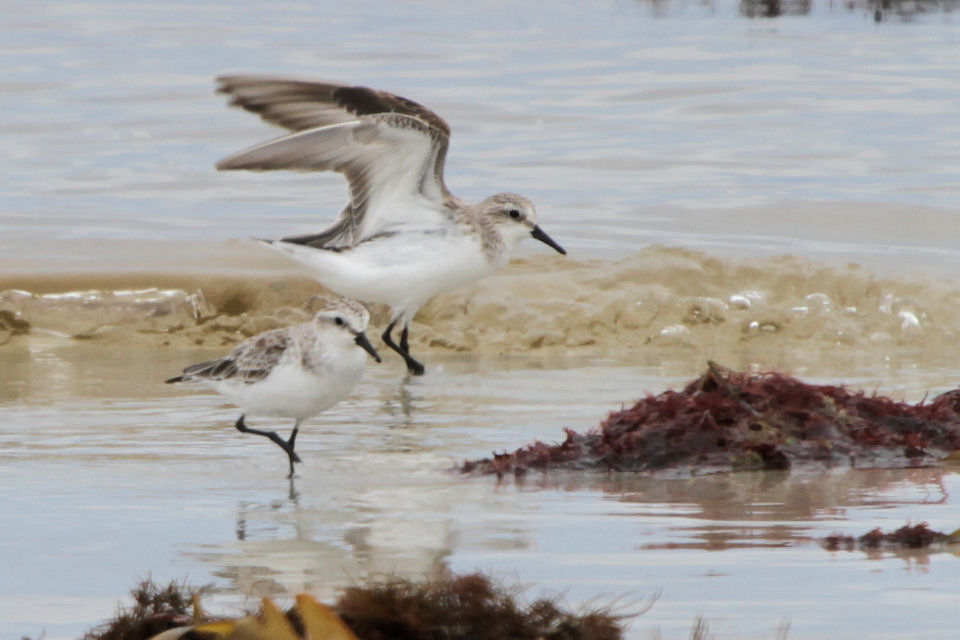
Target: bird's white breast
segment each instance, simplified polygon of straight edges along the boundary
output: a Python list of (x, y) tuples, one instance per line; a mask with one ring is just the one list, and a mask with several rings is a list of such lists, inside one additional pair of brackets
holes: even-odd
[(318, 280), (332, 290), (342, 295), (368, 302), (384, 303), (393, 306), (418, 306), (434, 295), (463, 286), (489, 274), (499, 266), (484, 252), (480, 236), (463, 233), (460, 228), (451, 225), (440, 229), (424, 230), (401, 230), (368, 240), (349, 250), (331, 251), (290, 244), (280, 247), (288, 254), (312, 269)]
[(366, 362), (366, 352), (351, 343), (347, 348), (338, 345), (328, 346), (323, 358), (316, 358), (312, 368), (307, 367), (299, 349), (289, 357), (285, 357), (265, 378), (252, 383), (246, 383), (233, 379), (215, 382), (213, 386), (233, 403), (251, 415), (304, 419), (315, 415), (333, 406), (349, 394), (362, 375)]

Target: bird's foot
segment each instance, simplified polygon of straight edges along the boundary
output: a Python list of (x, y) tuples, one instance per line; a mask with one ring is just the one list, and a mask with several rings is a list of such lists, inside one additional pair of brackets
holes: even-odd
[(425, 367), (419, 362), (408, 355), (405, 358), (406, 364), (408, 371), (411, 375), (418, 376), (425, 374)]

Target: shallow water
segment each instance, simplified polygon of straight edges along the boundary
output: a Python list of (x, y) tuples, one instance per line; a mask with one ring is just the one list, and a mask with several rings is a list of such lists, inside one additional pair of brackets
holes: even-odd
[[(684, 638), (699, 614), (720, 638), (771, 638), (789, 621), (791, 638), (952, 638), (951, 602), (960, 569), (953, 553), (827, 553), (816, 538), (927, 520), (935, 530), (953, 531), (958, 474), (949, 468), (780, 475), (750, 474), (677, 480), (598, 475), (529, 476), (522, 484), (448, 474), (455, 462), (593, 426), (622, 403), (687, 382), (712, 358), (735, 368), (777, 368), (815, 382), (839, 382), (913, 401), (953, 388), (960, 377), (958, 207), (960, 85), (954, 63), (960, 32), (954, 13), (938, 11), (874, 22), (872, 9), (813, 4), (808, 15), (749, 20), (735, 3), (499, 3), (363, 2), (325, 7), (309, 2), (139, 3), (92, 1), (63, 3), (8, 2), (0, 30), (0, 137), (0, 311), (19, 311), (32, 333), (14, 336), (0, 315), (0, 567), (0, 637), (74, 638), (107, 616), (139, 576), (214, 583), (216, 604), (230, 612), (253, 596), (309, 590), (323, 597), (368, 574), (482, 569), (529, 585), (529, 594), (558, 593), (570, 604), (618, 602), (629, 612), (659, 592), (654, 608), (633, 622), (630, 637)], [(351, 398), (310, 423), (299, 442), (305, 463), (291, 486), (279, 451), (231, 428), (237, 412), (212, 395), (159, 384), (186, 364), (220, 353), (245, 334), (294, 319), (313, 290), (298, 271), (246, 241), (315, 230), (338, 212), (346, 193), (339, 176), (217, 174), (213, 162), (276, 131), (211, 94), (214, 75), (240, 71), (280, 72), (354, 82), (397, 91), (437, 109), (454, 127), (447, 179), (454, 193), (473, 200), (503, 189), (523, 192), (536, 201), (543, 226), (571, 252), (562, 259), (529, 242), (512, 268), (472, 289), (442, 297), (423, 310), (412, 336), (431, 371), (423, 379), (405, 380), (397, 361), (372, 367)]]
[[(286, 459), (268, 443), (236, 434), (231, 425), (238, 413), (208, 393), (190, 393), (156, 383), (181, 364), (181, 353), (148, 359), (148, 353), (56, 340), (38, 347), (28, 360), (31, 373), (16, 400), (4, 399), (7, 426), (0, 436), (0, 483), (5, 507), (4, 564), (0, 610), (3, 634), (47, 632), (49, 638), (70, 637), (113, 611), (114, 601), (136, 578), (149, 574), (159, 580), (184, 577), (216, 585), (215, 607), (233, 612), (253, 595), (286, 595), (305, 589), (325, 597), (367, 575), (419, 575), (445, 566), (460, 571), (480, 569), (529, 585), (529, 596), (559, 594), (574, 607), (589, 601), (617, 603), (629, 612), (657, 593), (655, 607), (632, 624), (632, 637), (685, 637), (695, 616), (703, 614), (720, 637), (768, 638), (786, 620), (797, 637), (851, 637), (876, 628), (880, 637), (933, 637), (949, 624), (950, 608), (942, 606), (960, 572), (954, 554), (943, 552), (890, 553), (826, 552), (817, 539), (837, 531), (857, 536), (877, 526), (893, 530), (908, 521), (927, 521), (941, 531), (955, 528), (953, 497), (960, 486), (960, 475), (945, 469), (882, 470), (815, 474), (742, 474), (675, 480), (600, 474), (533, 474), (520, 483), (484, 478), (463, 479), (447, 472), (454, 463), (535, 439), (556, 440), (562, 427), (587, 428), (620, 402), (685, 381), (684, 364), (631, 366), (601, 360), (520, 362), (488, 362), (437, 355), (426, 378), (405, 381), (396, 362), (372, 368), (352, 398), (310, 423), (298, 442), (304, 462), (292, 484), (284, 478)], [(948, 377), (899, 371), (894, 380), (915, 382), (909, 396), (950, 383)], [(860, 621), (849, 612), (908, 598), (910, 620), (899, 606), (874, 612)], [(890, 392), (884, 381), (864, 370), (856, 383)], [(28, 365), (6, 350), (5, 370)]]

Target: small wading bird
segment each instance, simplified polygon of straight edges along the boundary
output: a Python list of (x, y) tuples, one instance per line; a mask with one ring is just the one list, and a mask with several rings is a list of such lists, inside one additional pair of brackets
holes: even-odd
[[(423, 374), (424, 366), (410, 355), (408, 340), (409, 324), (419, 308), (434, 295), (466, 285), (493, 272), (507, 263), (518, 241), (530, 235), (563, 254), (567, 252), (539, 227), (533, 203), (518, 194), (501, 193), (471, 205), (451, 194), (444, 183), (443, 174), (450, 132), (448, 124), (433, 112), (412, 100), (374, 89), (269, 76), (241, 75), (218, 77), (219, 91), (232, 97), (232, 104), (257, 114), (266, 121), (295, 132), (242, 151), (217, 163), (217, 169), (331, 171), (343, 173), (349, 182), (350, 199), (333, 225), (321, 232), (265, 242), (311, 268), (318, 280), (333, 292), (366, 302), (385, 303), (391, 307), (391, 319), (382, 336), (384, 343), (402, 356), (411, 375)], [(402, 326), (398, 345), (391, 334), (398, 323)]]
[[(290, 476), (294, 474), (294, 463), (301, 460), (295, 452), (295, 442), (301, 422), (331, 407), (349, 394), (363, 373), (368, 352), (378, 363), (381, 359), (364, 334), (370, 316), (364, 306), (349, 300), (341, 299), (330, 302), (309, 322), (282, 329), (266, 331), (242, 342), (225, 358), (191, 365), (185, 368), (182, 375), (167, 379), (167, 383), (201, 381), (211, 386), (243, 411), (235, 425), (239, 431), (267, 437), (283, 449), (289, 458)], [(290, 438), (284, 441), (276, 432), (253, 429), (244, 424), (246, 414), (258, 416), (292, 418), (295, 422)]]

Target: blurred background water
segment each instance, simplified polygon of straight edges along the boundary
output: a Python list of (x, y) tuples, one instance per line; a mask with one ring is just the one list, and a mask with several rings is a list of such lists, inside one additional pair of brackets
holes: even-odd
[[(936, 10), (875, 22), (871, 6), (811, 3), (807, 15), (749, 19), (736, 2), (533, 2), (517, 7), (495, 2), (450, 5), (434, 2), (285, 3), (7, 2), (5, 8), (0, 114), (4, 144), (0, 170), (6, 179), (0, 207), (2, 266), (9, 268), (135, 266), (162, 266), (229, 239), (281, 235), (325, 225), (339, 209), (346, 193), (339, 175), (217, 174), (215, 160), (279, 133), (212, 94), (214, 75), (239, 71), (306, 75), (388, 89), (429, 105), (454, 125), (447, 179), (454, 192), (473, 200), (503, 189), (524, 192), (536, 202), (551, 232), (567, 241), (575, 254), (625, 255), (652, 241), (740, 253), (759, 250), (823, 254), (884, 265), (894, 253), (898, 263), (956, 266), (957, 250), (949, 232), (957, 227), (959, 85), (953, 58), (959, 35), (952, 12)], [(165, 243), (163, 253), (144, 252), (143, 243)]]

